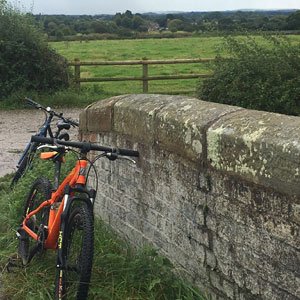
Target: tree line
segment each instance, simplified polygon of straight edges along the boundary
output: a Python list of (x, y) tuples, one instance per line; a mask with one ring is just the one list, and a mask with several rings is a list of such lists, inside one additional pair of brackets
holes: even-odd
[(174, 33), (180, 32), (197, 33), (229, 32), (254, 31), (295, 31), (300, 30), (300, 10), (257, 11), (239, 11), (217, 12), (199, 12), (158, 14), (154, 13), (142, 14), (133, 14), (129, 9), (125, 12), (112, 15), (34, 15), (35, 23), (51, 38), (63, 39), (68, 36), (74, 36), (99, 34), (116, 37), (133, 37), (137, 33), (169, 32)]

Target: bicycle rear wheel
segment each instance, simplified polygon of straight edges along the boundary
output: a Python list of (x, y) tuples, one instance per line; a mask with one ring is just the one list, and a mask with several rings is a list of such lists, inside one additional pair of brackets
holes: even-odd
[(86, 203), (81, 203), (80, 206), (73, 207), (69, 217), (62, 243), (62, 253), (65, 264), (64, 268), (58, 268), (55, 283), (55, 299), (77, 299), (83, 300), (87, 298), (91, 274), (93, 255), (94, 238), (93, 233), (93, 215), (92, 210), (88, 207)]
[[(44, 201), (51, 198), (52, 185), (48, 179), (44, 178), (38, 178), (33, 184), (28, 195), (24, 208), (23, 217), (22, 219), (32, 211), (35, 209)], [(20, 235), (18, 248), (18, 252), (21, 258), (24, 265), (25, 265), (29, 262), (32, 250), (37, 245), (37, 241), (35, 241), (22, 229), (19, 230)], [(41, 234), (40, 230), (42, 226), (46, 226), (48, 223), (49, 213), (50, 207), (46, 207), (30, 218), (27, 224), (29, 228), (37, 234)]]

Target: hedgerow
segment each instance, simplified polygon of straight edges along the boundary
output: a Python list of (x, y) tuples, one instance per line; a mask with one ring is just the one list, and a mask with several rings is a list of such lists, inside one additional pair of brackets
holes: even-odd
[(4, 0), (0, 0), (0, 95), (1, 99), (19, 90), (27, 91), (31, 90), (47, 92), (57, 90), (68, 86), (68, 75), (67, 62), (63, 57), (56, 53), (53, 49), (49, 48), (43, 33), (35, 26), (30, 14), (25, 14), (12, 7)]
[(300, 49), (299, 45), (293, 45), (287, 38), (276, 36), (264, 36), (263, 41), (259, 41), (253, 37), (234, 38), (230, 37), (225, 38), (224, 46), (227, 51), (227, 55), (218, 56), (213, 67), (213, 76), (207, 80), (199, 87), (198, 94), (199, 98), (209, 101), (241, 106), (246, 108), (262, 110), (286, 114), (300, 115)]

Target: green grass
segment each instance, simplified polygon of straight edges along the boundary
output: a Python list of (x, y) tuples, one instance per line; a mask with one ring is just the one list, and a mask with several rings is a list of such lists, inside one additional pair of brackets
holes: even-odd
[[(150, 60), (159, 59), (165, 60), (170, 59), (195, 58), (213, 58), (218, 54), (225, 54), (223, 47), (223, 37), (188, 37), (190, 38), (156, 39), (114, 40), (59, 42), (53, 42), (49, 44), (61, 54), (71, 61), (77, 58), (83, 61), (106, 61), (139, 60), (146, 58)], [(119, 82), (82, 83), (80, 93), (72, 85), (70, 89), (49, 94), (40, 94), (36, 92), (28, 92), (20, 91), (13, 95), (7, 99), (0, 99), (0, 109), (23, 108), (23, 103), (19, 100), (26, 95), (45, 105), (50, 105), (53, 107), (61, 106), (84, 107), (98, 100), (121, 94), (142, 93), (142, 82), (136, 81), (123, 81)], [(193, 91), (186, 94), (196, 96), (195, 90), (199, 84), (199, 79), (191, 79), (187, 80), (175, 80), (149, 81), (149, 93), (181, 94), (184, 91)], [(81, 77), (107, 77), (130, 76), (142, 76), (142, 66), (87, 66), (81, 68)], [(206, 74), (210, 72), (210, 63), (195, 64), (159, 65), (149, 65), (149, 75), (170, 75), (200, 73)], [(300, 35), (293, 35), (286, 37), (295, 44), (300, 42)], [(69, 72), (74, 73), (73, 67), (71, 67)], [(262, 39), (258, 35), (257, 39)]]
[[(77, 58), (83, 61), (107, 61), (140, 60), (144, 58), (151, 60), (158, 59), (165, 60), (169, 59), (192, 58), (209, 58), (215, 56), (221, 43), (221, 38), (214, 38), (186, 38), (164, 39), (126, 40), (109, 40), (82, 42), (65, 42), (51, 43), (51, 46), (64, 56), (71, 61)], [(96, 66), (90, 67), (86, 66), (81, 68), (81, 77), (107, 77), (130, 76), (142, 76), (142, 66)], [(149, 66), (149, 75), (168, 75), (199, 73), (209, 73), (209, 63), (201, 64), (153, 65)], [(194, 90), (198, 80), (192, 79), (190, 80), (175, 80), (153, 81), (149, 82), (149, 92), (173, 93), (177, 91)], [(112, 82), (99, 83), (103, 91), (114, 94), (116, 90), (120, 93), (142, 93), (142, 83), (134, 81), (125, 81), (123, 82)], [(87, 86), (87, 83), (81, 86)]]
[(51, 46), (68, 59), (71, 60), (78, 58), (82, 60), (126, 60), (141, 59), (145, 57), (149, 59), (166, 59), (183, 58), (206, 57), (213, 57), (216, 53), (217, 48), (220, 44), (222, 39), (219, 37), (209, 37), (205, 38), (196, 38), (154, 39), (132, 40), (107, 40), (83, 42), (73, 41), (75, 42), (59, 42), (51, 43)]
[[(174, 275), (174, 269), (169, 260), (157, 254), (157, 252), (150, 247), (139, 250), (135, 250), (126, 242), (122, 240), (109, 228), (98, 219), (95, 223), (95, 252), (89, 299), (116, 300), (132, 299), (139, 300), (159, 299), (170, 300), (178, 299), (187, 300), (197, 300), (204, 299), (199, 291), (178, 277)], [(0, 263), (2, 271), (1, 282), (1, 293), (5, 293), (6, 299), (23, 300), (53, 299), (56, 255), (54, 251), (48, 251), (34, 258), (27, 268), (12, 268), (10, 274), (5, 270), (9, 258), (17, 259), (17, 242), (14, 231), (19, 225), (22, 208), (28, 189), (35, 178), (42, 175), (52, 178), (53, 168), (46, 162), (41, 162), (34, 167), (34, 171), (29, 171), (18, 184), (12, 192), (9, 188), (11, 176), (0, 177), (0, 189), (1, 193), (0, 202), (1, 213), (0, 218)], [(73, 160), (69, 159), (69, 165)]]
[(77, 91), (72, 87), (68, 89), (59, 91), (52, 93), (41, 93), (33, 91), (19, 91), (6, 98), (7, 99), (0, 100), (0, 109), (25, 109), (30, 107), (24, 102), (24, 97), (28, 97), (45, 106), (51, 106), (52, 108), (65, 107), (85, 107), (90, 104), (96, 101), (107, 98), (112, 96), (113, 94), (109, 94), (101, 89), (100, 85), (90, 85), (82, 88), (80, 92)]
[[(61, 42), (51, 43), (51, 46), (64, 56), (71, 61), (77, 58), (83, 61), (110, 61), (139, 60), (146, 58), (150, 60), (159, 59), (165, 60), (169, 59), (196, 58), (213, 58), (219, 53), (224, 54), (223, 41), (222, 37), (192, 37), (187, 38), (159, 39), (123, 40), (111, 40), (91, 41), (81, 42), (77, 41), (71, 42)], [(142, 76), (142, 66), (86, 66), (81, 68), (81, 77), (107, 77), (130, 76)], [(200, 64), (155, 65), (149, 66), (149, 76), (158, 74), (169, 75), (196, 73), (201, 73), (206, 74), (210, 72), (210, 63), (202, 63)], [(176, 93), (176, 91), (195, 90), (198, 83), (198, 79), (191, 79), (187, 80), (175, 80), (153, 81), (149, 82), (149, 92)], [(142, 82), (123, 81), (125, 82), (114, 82), (98, 83), (104, 93), (109, 94), (124, 93), (142, 93)], [(293, 43), (300, 43), (300, 36), (289, 36)], [(83, 87), (89, 86), (89, 83), (83, 83)]]

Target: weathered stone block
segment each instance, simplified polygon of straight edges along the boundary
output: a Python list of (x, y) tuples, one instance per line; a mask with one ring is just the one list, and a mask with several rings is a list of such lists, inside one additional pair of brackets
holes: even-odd
[(209, 128), (207, 133), (208, 153), (208, 158), (212, 167), (218, 170), (227, 172), (244, 178), (249, 181), (269, 187), (284, 193), (300, 195), (300, 185), (298, 184), (300, 177), (300, 142), (300, 118), (269, 113), (247, 110), (242, 110), (223, 117), (216, 122)]
[(114, 130), (121, 134), (129, 135), (137, 141), (150, 143), (152, 146), (156, 140), (156, 134), (154, 128), (154, 122), (157, 112), (167, 103), (169, 99), (162, 97), (158, 95), (132, 95), (124, 98), (115, 105), (114, 110)]
[(85, 115), (87, 127), (87, 131), (94, 132), (103, 132), (112, 131), (113, 127), (113, 115), (114, 105), (119, 101), (125, 97), (123, 96), (116, 96), (118, 97), (113, 97), (108, 99), (102, 100), (99, 101), (91, 105), (87, 108), (85, 110)]
[(157, 140), (161, 148), (180, 155), (184, 157), (195, 161), (203, 159), (203, 151), (206, 156), (206, 130), (212, 122), (225, 115), (234, 111), (240, 110), (240, 108), (227, 106), (219, 104), (203, 102), (197, 99), (179, 96), (174, 96), (171, 98), (168, 96), (171, 101), (158, 111), (156, 119)]
[(300, 149), (300, 118), (243, 110), (239, 108), (205, 102), (180, 96), (144, 95), (128, 95), (99, 102), (86, 109), (82, 114), (80, 122), (82, 138), (106, 145), (137, 149), (141, 152), (136, 166), (129, 166), (128, 162), (110, 162), (103, 160), (96, 163), (100, 173), (98, 197), (94, 210), (119, 233), (136, 246), (141, 246), (150, 243), (173, 262), (178, 270), (204, 291), (208, 291), (207, 299), (262, 300), (300, 300), (300, 237), (299, 220), (300, 189), (299, 185)]

